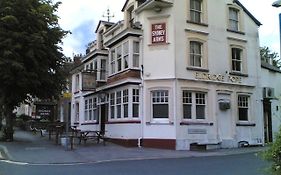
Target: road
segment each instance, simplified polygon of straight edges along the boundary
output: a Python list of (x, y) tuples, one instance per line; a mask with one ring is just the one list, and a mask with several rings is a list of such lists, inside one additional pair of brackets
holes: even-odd
[(89, 164), (57, 165), (22, 165), (0, 162), (0, 175), (155, 175), (159, 174), (164, 175), (265, 175), (263, 172), (263, 168), (269, 164), (261, 160), (253, 153), (246, 154), (222, 156), (204, 157), (196, 157), (173, 159), (142, 160), (121, 161), (88, 163)]

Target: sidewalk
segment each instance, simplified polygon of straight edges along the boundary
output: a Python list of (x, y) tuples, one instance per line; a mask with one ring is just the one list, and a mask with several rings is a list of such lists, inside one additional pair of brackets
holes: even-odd
[(234, 154), (239, 154), (253, 152), (259, 152), (265, 149), (264, 147), (239, 148), (235, 149), (223, 149), (208, 151), (202, 151), (198, 152), (194, 151), (181, 151), (157, 149), (145, 148), (127, 148), (110, 143), (107, 143), (105, 147), (101, 144), (97, 144), (93, 141), (88, 141), (86, 144), (82, 143), (81, 145), (75, 144), (73, 150), (66, 150), (66, 148), (60, 145), (56, 145), (54, 139), (48, 141), (48, 136), (41, 137), (39, 133), (35, 135), (30, 132), (27, 132), (16, 130), (14, 137), (15, 142), (0, 142), (0, 159), (4, 159), (17, 162), (32, 164), (67, 164), (84, 163), (97, 162), (121, 160), (155, 159), (166, 158), (175, 158), (207, 156), (218, 156)]

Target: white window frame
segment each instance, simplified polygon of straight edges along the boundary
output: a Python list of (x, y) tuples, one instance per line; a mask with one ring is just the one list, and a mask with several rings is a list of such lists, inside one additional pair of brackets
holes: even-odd
[(109, 118), (111, 119), (115, 119), (116, 111), (115, 113), (116, 106), (115, 108), (116, 101), (115, 103), (116, 97), (115, 92), (111, 93), (110, 94), (110, 111), (109, 109), (110, 113), (109, 117), (110, 116)]
[(123, 115), (122, 114), (122, 91), (120, 90), (116, 92), (116, 117), (117, 119), (121, 119)]
[[(207, 100), (208, 102), (208, 96), (207, 92), (203, 91), (185, 90), (183, 90), (182, 93), (182, 108), (183, 120), (187, 120), (202, 121), (207, 120), (207, 115), (208, 105)], [(204, 106), (204, 114), (203, 118), (198, 118), (197, 111), (198, 106)], [(189, 117), (184, 116), (184, 111), (185, 105), (190, 105), (191, 107), (191, 116), (187, 116)], [(201, 95), (205, 96), (203, 98), (197, 97), (197, 95)], [(187, 94), (192, 95), (190, 96), (184, 96)]]
[[(232, 31), (240, 31), (240, 10), (234, 7), (229, 7), (229, 15), (228, 22), (229, 20), (228, 25), (228, 29)], [(235, 16), (233, 17), (231, 12), (235, 12), (234, 13)]]
[[(139, 101), (140, 103), (139, 97), (140, 99), (139, 92), (140, 92), (139, 89), (137, 89), (133, 88), (132, 91), (132, 118), (138, 118), (139, 116), (140, 109), (138, 108), (140, 108)], [(138, 115), (136, 116), (134, 116), (134, 105), (137, 105), (138, 113)]]
[[(202, 6), (202, 0), (189, 0), (190, 2), (190, 9), (189, 8), (190, 12), (189, 11), (190, 15), (190, 21), (193, 22), (198, 23), (202, 23), (202, 12), (203, 14), (202, 9), (203, 4)], [(194, 1), (201, 3), (200, 4), (200, 9), (195, 9), (197, 8), (192, 7), (192, 3), (191, 2)], [(193, 15), (198, 14), (199, 14), (199, 21), (197, 21), (195, 20), (195, 16)]]
[(80, 89), (80, 76), (81, 75), (77, 74), (75, 76), (75, 88), (74, 92), (78, 92)]
[(79, 110), (80, 106), (79, 102), (76, 102), (75, 105), (75, 122), (78, 122), (79, 124), (80, 118), (80, 108)]
[[(140, 62), (140, 42), (138, 41), (133, 40), (132, 42), (133, 42), (132, 46), (133, 48), (132, 50), (133, 52), (132, 61), (133, 59), (132, 63), (132, 67), (137, 68), (139, 68)], [(136, 45), (138, 46), (136, 49), (135, 44), (135, 43), (139, 43)]]
[[(189, 65), (192, 67), (204, 68), (203, 67), (203, 45), (205, 44), (201, 43), (203, 42), (197, 41), (192, 40), (191, 42), (190, 40), (190, 50), (189, 54), (190, 52), (189, 59), (190, 57), (189, 61)], [(196, 47), (198, 46), (200, 47), (199, 50), (200, 50), (197, 54), (194, 49), (191, 48), (194, 46), (195, 43)], [(198, 60), (197, 61), (196, 57), (200, 57), (199, 58), (200, 65), (197, 65), (196, 63)]]
[(112, 50), (111, 48), (110, 55), (110, 66), (111, 74), (117, 73), (116, 72), (116, 52), (114, 47)]
[[(122, 59), (122, 68), (120, 69), (125, 69), (129, 68), (130, 53), (129, 55), (130, 51), (130, 45), (129, 40), (125, 42), (122, 44), (122, 54), (123, 52)], [(127, 43), (127, 47), (126, 49), (126, 45)], [(127, 57), (127, 60), (126, 59)], [(127, 62), (127, 65), (126, 63)]]
[[(249, 121), (250, 113), (250, 95), (240, 94), (238, 94), (237, 99), (237, 108), (238, 112), (237, 110), (238, 121), (241, 122), (247, 122)], [(246, 119), (244, 119), (240, 118), (240, 109), (245, 109), (247, 110), (247, 114)]]
[[(152, 90), (151, 93), (151, 116), (153, 121), (158, 121), (160, 122), (165, 121), (169, 121), (170, 115), (170, 107), (169, 100), (170, 102), (169, 90), (161, 89), (157, 90)], [(159, 117), (155, 117), (154, 114), (154, 105), (167, 105), (167, 116)]]

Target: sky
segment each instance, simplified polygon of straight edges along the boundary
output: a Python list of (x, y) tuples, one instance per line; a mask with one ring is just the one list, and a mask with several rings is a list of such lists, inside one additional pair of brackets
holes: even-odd
[[(73, 54), (85, 54), (86, 46), (89, 42), (95, 40), (95, 36), (94, 32), (99, 21), (100, 20), (107, 20), (107, 18), (103, 17), (106, 13), (106, 10), (109, 9), (114, 16), (111, 20), (111, 22), (116, 22), (123, 19), (123, 14), (121, 10), (126, 0), (59, 0), (63, 3), (59, 7), (57, 14), (60, 17), (59, 22), (60, 26), (65, 30), (69, 30), (73, 33), (64, 38), (62, 47), (63, 49), (63, 53), (68, 57), (73, 57)], [(260, 42), (260, 46), (267, 46), (273, 51), (279, 53), (280, 49), (278, 15), (281, 11), (281, 7), (279, 8), (272, 7), (272, 3), (276, 0), (239, 0), (262, 24), (259, 29)]]

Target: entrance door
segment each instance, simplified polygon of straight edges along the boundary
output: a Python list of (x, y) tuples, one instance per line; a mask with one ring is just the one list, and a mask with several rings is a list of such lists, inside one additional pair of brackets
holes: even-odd
[(263, 102), (264, 116), (264, 135), (265, 143), (269, 143), (273, 141), (272, 136), (272, 124), (271, 107), (271, 103), (270, 101), (265, 99)]
[(217, 96), (217, 108), (218, 126), (218, 131), (219, 139), (222, 143), (222, 146), (225, 147), (231, 147), (231, 145), (233, 138), (233, 122), (232, 112), (233, 104), (230, 104), (230, 108), (228, 109), (220, 109), (219, 104), (218, 102), (222, 100), (229, 101), (231, 96), (230, 94), (223, 93), (219, 93)]
[(102, 104), (101, 106), (101, 110), (100, 114), (101, 116), (100, 121), (101, 119), (100, 123), (101, 123), (100, 127), (100, 131), (104, 133), (105, 131), (105, 124), (107, 120), (108, 110), (108, 105), (106, 104)]

